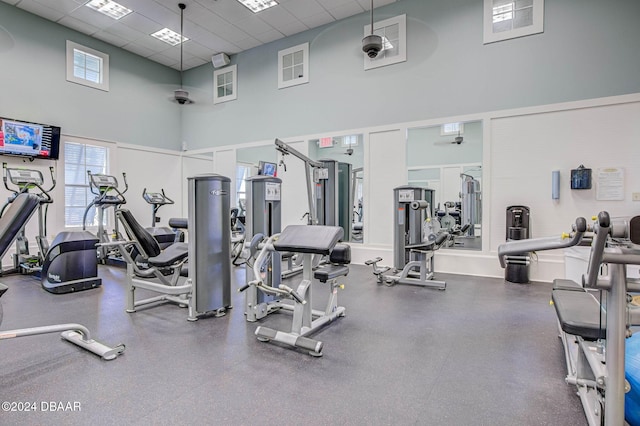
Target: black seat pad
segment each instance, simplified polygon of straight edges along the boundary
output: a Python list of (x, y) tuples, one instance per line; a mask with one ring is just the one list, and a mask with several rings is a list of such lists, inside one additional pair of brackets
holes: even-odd
[(345, 265), (329, 265), (318, 269), (314, 273), (314, 278), (315, 278), (322, 282), (325, 282), (340, 276), (346, 276), (349, 271), (349, 267)]
[(572, 280), (566, 279), (554, 279), (553, 284), (553, 290), (557, 290), (578, 291), (585, 291), (585, 289), (579, 284)]
[(281, 233), (278, 239), (273, 245), (276, 251), (289, 251), (297, 253), (306, 253), (328, 255), (336, 244), (343, 236), (344, 232), (341, 227), (331, 226), (309, 225), (288, 225)]
[(150, 257), (148, 260), (149, 265), (156, 267), (166, 267), (171, 266), (177, 262), (182, 260), (188, 256), (188, 243), (174, 243), (168, 247), (158, 255), (154, 257)]
[(606, 317), (600, 308), (600, 305), (593, 296), (586, 292), (570, 290), (554, 290), (552, 293), (552, 298), (561, 327), (564, 332), (574, 335), (580, 336), (587, 340), (594, 340), (606, 338)]

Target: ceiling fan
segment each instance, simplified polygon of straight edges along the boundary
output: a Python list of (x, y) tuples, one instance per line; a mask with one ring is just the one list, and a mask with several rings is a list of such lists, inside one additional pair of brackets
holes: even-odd
[(189, 92), (184, 89), (183, 84), (183, 47), (184, 39), (183, 41), (184, 13), (185, 8), (186, 10), (186, 5), (183, 3), (179, 3), (178, 6), (181, 10), (180, 15), (180, 77), (180, 89), (175, 90), (173, 100), (181, 105), (190, 104), (195, 102), (189, 98)]

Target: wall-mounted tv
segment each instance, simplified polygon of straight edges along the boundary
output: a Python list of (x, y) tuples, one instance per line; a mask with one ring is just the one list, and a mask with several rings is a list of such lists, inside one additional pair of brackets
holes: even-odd
[(50, 125), (34, 123), (18, 120), (0, 117), (0, 154), (57, 160), (59, 155), (60, 133), (60, 127)]

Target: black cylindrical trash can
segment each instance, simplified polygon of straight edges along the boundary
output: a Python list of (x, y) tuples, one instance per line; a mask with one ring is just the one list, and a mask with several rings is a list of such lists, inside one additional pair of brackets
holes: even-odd
[[(525, 206), (509, 206), (506, 212), (506, 235), (507, 241), (520, 240), (530, 238), (530, 228), (529, 224), (530, 214), (530, 209)], [(529, 275), (530, 253), (526, 252), (516, 255), (506, 256), (505, 280), (514, 283), (529, 283)]]

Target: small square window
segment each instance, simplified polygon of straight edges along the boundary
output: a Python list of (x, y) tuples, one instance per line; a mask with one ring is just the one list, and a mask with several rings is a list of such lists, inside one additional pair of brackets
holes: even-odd
[(71, 82), (106, 91), (109, 91), (109, 55), (67, 40), (66, 45), (66, 79)]
[[(374, 34), (382, 36), (383, 48), (375, 58), (370, 58), (363, 51), (364, 59), (364, 69), (367, 70), (406, 61), (406, 15), (402, 15), (374, 23)], [(371, 35), (371, 25), (364, 26), (364, 36)]]
[(464, 124), (460, 122), (453, 122), (455, 123), (450, 123), (442, 124), (441, 129), (441, 136), (456, 135), (454, 136), (460, 135), (464, 133)]
[(535, 34), (543, 32), (544, 10), (544, 0), (484, 0), (484, 44)]
[(309, 82), (309, 44), (305, 43), (278, 52), (278, 88), (280, 89)]
[(237, 65), (233, 65), (224, 68), (218, 69), (214, 71), (214, 104), (221, 103), (237, 99)]

